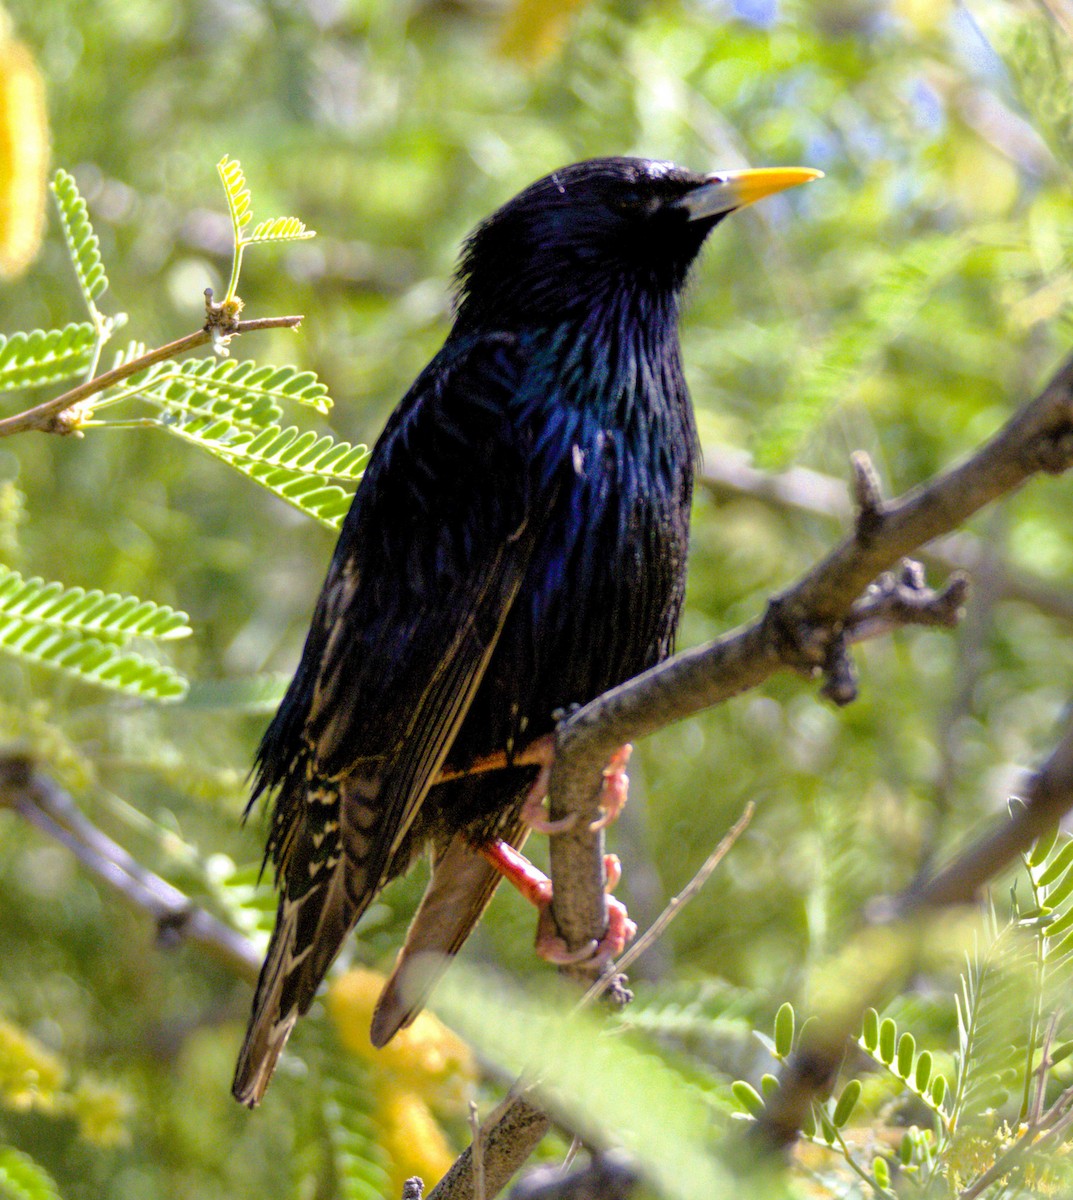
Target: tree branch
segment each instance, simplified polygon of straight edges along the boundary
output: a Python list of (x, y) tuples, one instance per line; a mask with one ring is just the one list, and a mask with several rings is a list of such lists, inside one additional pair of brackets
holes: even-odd
[[(854, 532), (789, 589), (773, 599), (763, 617), (704, 646), (684, 652), (597, 698), (560, 723), (550, 786), (549, 814), (553, 822), (577, 813), (574, 827), (551, 838), (552, 912), (559, 931), (572, 949), (601, 939), (607, 924), (603, 887), (603, 838), (589, 828), (598, 811), (602, 770), (616, 748), (757, 686), (776, 672), (788, 669), (826, 678), (826, 691), (840, 703), (855, 695), (846, 643), (866, 630), (861, 610), (892, 589), (882, 578), (918, 547), (954, 530), (982, 508), (1013, 491), (1040, 472), (1059, 474), (1073, 464), (1073, 357), (1065, 362), (1040, 395), (1023, 407), (990, 441), (959, 465), (896, 501), (884, 503), (867, 459), (854, 456), (858, 516)], [(1029, 825), (980, 848), (973, 878), (987, 878), (1034, 836)], [(904, 621), (950, 617), (963, 599), (964, 582), (955, 581), (952, 590), (901, 608)], [(828, 1056), (813, 1062), (807, 1050), (798, 1063), (802, 1091), (811, 1095), (827, 1084)], [(592, 980), (596, 967), (584, 963), (563, 969), (586, 983)], [(965, 886), (965, 871), (936, 882), (935, 888)], [(781, 1144), (797, 1135), (797, 1104), (791, 1126), (782, 1130)], [(884, 629), (898, 606), (886, 605)], [(912, 591), (920, 586), (915, 571), (908, 572)]]
[(83, 864), (135, 908), (149, 913), (156, 923), (159, 944), (170, 947), (183, 940), (194, 944), (242, 978), (254, 984), (259, 974), (262, 956), (244, 936), (190, 901), (183, 893), (133, 859), (126, 851), (87, 820), (69, 794), (23, 756), (11, 755), (0, 759), (0, 807), (8, 807), (72, 851)]
[(303, 318), (299, 316), (285, 316), (224, 323), (213, 319), (211, 300), (207, 305), (211, 316), (202, 329), (123, 363), (113, 369), (32, 408), (0, 420), (0, 438), (32, 430), (56, 434), (69, 434), (77, 431), (77, 422), (71, 419), (68, 410), (93, 396), (151, 366), (201, 346), (238, 334), (272, 328), (296, 328)]
[[(768, 473), (751, 466), (742, 455), (729, 450), (714, 449), (705, 452), (698, 484), (718, 500), (748, 497), (782, 509), (844, 522), (853, 520), (854, 510), (849, 488), (845, 481), (798, 466), (776, 474)], [(1073, 593), (1021, 569), (1011, 569), (1007, 563), (989, 563), (988, 572), (995, 598), (1016, 601), (1036, 608), (1049, 616), (1073, 625)], [(985, 539), (963, 530), (942, 536), (918, 551), (923, 562), (948, 571), (963, 570), (975, 574), (991, 553)]]
[[(921, 921), (934, 912), (975, 903), (986, 884), (1032, 845), (1035, 840), (1073, 808), (1073, 714), (1060, 742), (1045, 763), (1027, 780), (1022, 802), (1009, 816), (934, 875), (915, 882), (896, 898), (874, 902), (868, 910), (866, 925), (854, 941), (859, 948), (880, 930), (890, 935), (884, 970), (872, 978), (858, 971), (851, 1003), (833, 1005), (833, 1010), (823, 1014), (784, 1065), (778, 1090), (771, 1095), (751, 1134), (761, 1148), (781, 1150), (795, 1140), (813, 1099), (828, 1094), (849, 1041), (856, 1033), (865, 1007), (882, 1007), (893, 977), (904, 969), (908, 957), (893, 950), (901, 944), (910, 956), (918, 941)], [(847, 957), (853, 957), (856, 948), (851, 944)]]

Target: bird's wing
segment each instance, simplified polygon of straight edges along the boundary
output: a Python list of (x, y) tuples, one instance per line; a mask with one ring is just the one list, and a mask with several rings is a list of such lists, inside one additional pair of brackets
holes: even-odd
[(525, 368), (524, 356), (510, 338), (487, 338), (467, 345), (414, 385), (419, 397), (404, 404), (381, 440), (341, 537), (305, 657), (314, 656), (317, 665), (304, 733), (325, 776), (374, 775), (379, 787), (361, 802), (377, 808), (373, 851), (369, 858), (369, 887), (379, 887), (448, 751), (479, 684), (526, 571), (543, 508), (536, 508), (531, 447), (512, 410)]
[(447, 348), (425, 371), (393, 415), (378, 444), (343, 528), (296, 676), (260, 747), (256, 791), (277, 791), (268, 850), (282, 885), (277, 922), (255, 997), (253, 1013), (235, 1080), (235, 1095), (256, 1104), (297, 1015), (305, 1011), (345, 937), (384, 882), (473, 698), (528, 565), (536, 529), (549, 500), (534, 480), (526, 430), (512, 411), (524, 375), (525, 357), (512, 338), (494, 337)]
[[(391, 976), (383, 988), (372, 1018), (370, 1037), (374, 1046), (383, 1047), (399, 1030), (409, 1025), (423, 1008), (435, 984), (468, 937), (490, 901), (502, 877), (463, 834), (456, 834), (442, 855), (437, 858), (420, 905), (411, 922)], [(517, 817), (499, 836), (520, 851), (529, 833), (529, 827)]]

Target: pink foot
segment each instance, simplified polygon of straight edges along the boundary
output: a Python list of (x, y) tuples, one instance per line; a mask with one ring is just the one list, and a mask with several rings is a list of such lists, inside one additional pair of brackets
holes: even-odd
[(629, 917), (625, 906), (613, 897), (607, 896), (608, 927), (600, 942), (592, 941), (575, 951), (570, 951), (565, 941), (556, 931), (551, 917), (550, 906), (541, 909), (536, 938), (536, 950), (541, 957), (557, 965), (566, 965), (591, 961), (600, 966), (618, 957), (626, 946), (636, 936), (637, 926)]
[(588, 826), (594, 832), (606, 827), (618, 818), (627, 801), (629, 780), (626, 769), (632, 750), (632, 745), (626, 743), (615, 752), (603, 774), (604, 780), (600, 807), (603, 815)]
[[(493, 867), (540, 911), (536, 940), (537, 953), (548, 961), (561, 965), (593, 960), (600, 965), (618, 956), (636, 934), (638, 926), (629, 918), (625, 905), (612, 897), (607, 898), (608, 928), (600, 942), (593, 941), (575, 951), (569, 950), (564, 939), (556, 932), (551, 915), (552, 884), (550, 880), (518, 851), (499, 838), (480, 847), (480, 852)], [(616, 855), (606, 855), (604, 861), (607, 891), (611, 890), (621, 878), (621, 865)]]

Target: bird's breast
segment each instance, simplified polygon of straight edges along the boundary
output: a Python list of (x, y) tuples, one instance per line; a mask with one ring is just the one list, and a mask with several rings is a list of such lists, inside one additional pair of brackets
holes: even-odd
[(695, 443), (691, 406), (675, 352), (665, 356), (629, 355), (626, 367), (615, 361), (615, 346), (581, 347), (561, 359), (562, 369), (524, 417), (531, 422), (537, 495), (548, 498), (532, 516), (540, 524), (531, 562), (451, 758), (525, 744), (553, 727), (553, 711), (586, 701), (663, 659), (671, 650), (684, 590)]

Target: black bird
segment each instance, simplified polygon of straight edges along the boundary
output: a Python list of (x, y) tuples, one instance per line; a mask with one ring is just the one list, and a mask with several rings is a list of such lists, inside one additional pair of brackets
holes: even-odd
[(260, 1101), (285, 1041), (353, 926), (380, 890), (429, 848), (433, 876), (373, 1022), (372, 1040), (381, 1046), (420, 1009), (437, 970), (403, 977), (421, 952), (437, 952), (442, 963), (463, 944), (500, 878), (481, 850), (523, 843), (533, 805), (526, 805), (557, 710), (589, 699), (664, 659), (671, 651), (684, 590), (696, 433), (679, 354), (677, 309), (689, 269), (710, 230), (734, 209), (819, 175), (806, 169), (744, 170), (702, 176), (666, 162), (620, 157), (579, 162), (536, 181), (473, 232), (462, 255), (454, 325), (444, 345), (394, 411), (376, 445), (342, 530), (296, 674), (258, 750), (253, 796), (276, 797), (267, 848), (281, 891), (276, 926), (259, 981), (232, 1091), (250, 1107)]

